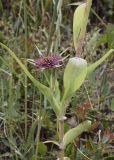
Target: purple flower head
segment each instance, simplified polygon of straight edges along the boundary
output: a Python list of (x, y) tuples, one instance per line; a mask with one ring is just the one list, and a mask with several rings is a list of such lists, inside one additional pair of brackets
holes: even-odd
[(60, 61), (61, 63), (62, 59), (61, 57), (56, 55), (51, 55), (53, 56), (41, 56), (39, 59), (35, 60), (35, 64), (37, 68), (42, 69), (50, 69), (55, 68), (59, 66), (60, 66)]

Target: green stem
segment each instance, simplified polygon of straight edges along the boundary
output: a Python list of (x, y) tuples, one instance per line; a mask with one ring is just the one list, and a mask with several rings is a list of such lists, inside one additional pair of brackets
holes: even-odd
[(57, 51), (58, 53), (58, 48), (60, 45), (61, 37), (60, 30), (62, 18), (62, 14), (61, 9), (63, 1), (64, 0), (59, 0), (57, 7), (57, 14), (58, 16), (56, 24), (56, 38), (54, 50), (54, 55)]
[[(26, 0), (24, 0), (24, 18), (25, 32), (25, 58), (27, 58), (28, 50), (27, 40), (28, 36), (27, 23), (27, 15), (26, 4), (27, 6)], [(26, 74), (25, 76), (25, 83), (24, 81), (25, 85), (25, 140), (27, 136), (27, 94), (28, 90), (27, 86), (28, 80)], [(25, 63), (26, 69), (27, 67), (27, 60)]]
[(0, 87), (1, 91), (1, 105), (3, 109), (4, 99), (4, 86), (3, 79), (1, 79), (1, 85), (0, 83), (1, 89)]
[(35, 160), (37, 160), (38, 152), (39, 146), (38, 148), (40, 139), (40, 134), (42, 122), (42, 96), (40, 93), (40, 101), (38, 113), (38, 126), (37, 130), (36, 143), (37, 143), (36, 146), (35, 156)]
[(38, 154), (39, 146), (40, 137), (41, 127), (42, 120), (40, 115), (39, 114), (38, 121), (38, 126), (36, 140), (36, 144), (37, 142), (36, 147), (35, 156), (35, 160), (39, 159), (38, 158)]
[[(13, 82), (12, 71), (9, 77), (9, 105), (8, 103), (10, 111), (12, 110), (13, 106)], [(11, 66), (11, 71), (13, 68), (13, 61), (12, 56), (10, 60)]]
[(47, 46), (48, 46), (47, 49), (47, 56), (49, 54), (51, 46), (52, 38), (54, 31), (54, 22), (56, 17), (57, 9), (58, 0), (56, 0), (55, 3), (54, 10), (53, 14), (52, 21), (50, 28), (50, 33)]
[(59, 129), (59, 137), (60, 149), (59, 156), (59, 160), (64, 160), (64, 151), (63, 144), (64, 130), (64, 117), (58, 119)]

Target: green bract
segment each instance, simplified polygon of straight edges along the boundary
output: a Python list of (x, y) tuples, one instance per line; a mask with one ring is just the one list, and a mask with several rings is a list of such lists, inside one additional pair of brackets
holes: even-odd
[(87, 2), (82, 4), (77, 7), (74, 13), (73, 22), (73, 36), (74, 46), (77, 54), (81, 54), (80, 53), (82, 49), (84, 37), (85, 37), (86, 29), (88, 21), (89, 14), (92, 3), (92, 0), (87, 0)]
[(67, 100), (67, 98), (71, 97), (74, 92), (79, 89), (82, 84), (84, 81), (86, 77), (87, 71), (87, 64), (86, 60), (83, 59), (78, 57), (73, 57), (75, 58), (70, 58), (66, 66), (64, 73), (64, 94), (63, 99)]
[(77, 50), (79, 41), (80, 33), (81, 29), (83, 26), (82, 27), (84, 15), (86, 6), (86, 3), (84, 3), (82, 4), (76, 8), (75, 13), (74, 11), (73, 25), (73, 38), (75, 49), (76, 50)]

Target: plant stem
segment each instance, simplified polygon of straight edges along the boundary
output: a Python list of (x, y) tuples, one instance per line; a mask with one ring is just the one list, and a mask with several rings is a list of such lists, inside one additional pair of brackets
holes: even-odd
[[(10, 111), (13, 109), (13, 80), (12, 71), (11, 74), (9, 78), (9, 99), (8, 102), (10, 103), (8, 103)], [(13, 69), (13, 61), (12, 56), (10, 60), (11, 70)]]
[(64, 130), (64, 117), (63, 117), (58, 120), (59, 128), (59, 139), (60, 147), (59, 160), (64, 160), (64, 151), (63, 144)]
[(36, 143), (36, 147), (35, 156), (35, 160), (37, 160), (38, 152), (39, 147), (40, 135), (42, 123), (42, 96), (40, 93), (40, 103), (37, 117), (38, 119), (38, 126), (37, 130)]
[(38, 119), (38, 126), (36, 140), (37, 144), (36, 145), (35, 158), (35, 160), (39, 159), (38, 158), (39, 145), (40, 139), (41, 126), (42, 120), (40, 116)]
[(48, 40), (47, 49), (47, 56), (49, 54), (52, 40), (52, 37), (54, 33), (54, 22), (56, 17), (57, 11), (57, 5), (59, 0), (56, 0), (55, 3), (53, 14), (52, 20), (50, 28), (50, 32)]
[[(24, 19), (25, 33), (25, 58), (27, 58), (28, 49), (27, 40), (28, 36), (27, 23), (27, 13), (26, 6), (27, 8), (26, 4), (27, 6), (26, 0), (24, 0)], [(26, 74), (25, 77), (25, 140), (27, 136), (27, 94), (28, 90), (27, 86), (28, 80)], [(27, 62), (25, 62), (25, 66), (27, 67)]]
[(57, 51), (58, 53), (58, 48), (60, 45), (61, 37), (60, 30), (62, 18), (62, 14), (61, 9), (63, 1), (64, 0), (59, 0), (57, 7), (57, 14), (58, 18), (57, 16), (56, 27), (56, 37), (54, 51), (54, 55)]

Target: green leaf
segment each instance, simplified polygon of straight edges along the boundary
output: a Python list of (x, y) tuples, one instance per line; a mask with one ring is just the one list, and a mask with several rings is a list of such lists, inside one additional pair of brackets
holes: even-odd
[(52, 91), (48, 87), (44, 85), (34, 78), (25, 66), (19, 59), (13, 51), (11, 50), (5, 45), (1, 43), (0, 44), (0, 45), (8, 51), (8, 52), (19, 65), (24, 72), (27, 76), (33, 83), (38, 89), (48, 100), (52, 106), (54, 111), (55, 111), (56, 115), (57, 114), (59, 113), (59, 108), (58, 103), (54, 96), (53, 95)]
[(80, 31), (82, 27), (84, 14), (85, 13), (86, 3), (84, 3), (82, 4), (76, 8), (75, 13), (74, 11), (73, 25), (73, 38), (75, 49), (76, 51), (78, 47), (78, 46)]
[(87, 120), (88, 121), (85, 121), (81, 123), (76, 127), (68, 131), (64, 136), (63, 140), (63, 144), (64, 148), (76, 138), (82, 133), (82, 132), (87, 131), (90, 129), (91, 125), (91, 121)]
[(65, 101), (66, 101), (70, 98), (75, 91), (78, 90), (84, 81), (86, 77), (87, 71), (87, 64), (86, 60), (82, 59), (83, 58), (73, 57), (75, 58), (70, 58), (66, 66), (64, 73), (64, 93), (62, 101), (62, 106), (66, 106), (64, 105)]
[(88, 21), (88, 18), (92, 2), (92, 0), (87, 0), (87, 2), (82, 4), (76, 8), (75, 13), (74, 11), (73, 26), (73, 39), (76, 52), (78, 52), (78, 51), (80, 47), (82, 48), (83, 41), (85, 36), (86, 29)]
[(101, 64), (114, 52), (114, 49), (109, 50), (103, 57), (102, 57), (97, 61), (96, 62), (92, 64), (87, 67), (87, 74), (90, 74), (91, 73)]

